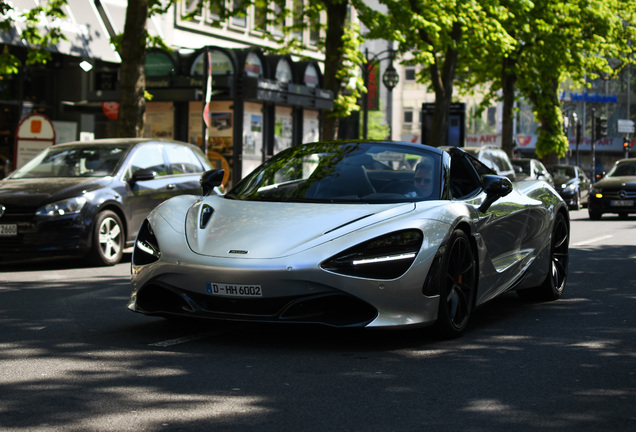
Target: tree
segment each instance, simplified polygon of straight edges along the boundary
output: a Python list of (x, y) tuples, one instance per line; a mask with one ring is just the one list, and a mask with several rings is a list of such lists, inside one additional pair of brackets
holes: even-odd
[[(13, 21), (18, 20), (25, 22), (24, 30), (19, 37), (26, 42), (30, 48), (27, 53), (25, 65), (45, 64), (51, 60), (51, 54), (46, 47), (54, 46), (61, 40), (66, 40), (59, 27), (49, 26), (49, 31), (43, 34), (40, 30), (38, 24), (45, 18), (53, 21), (64, 18), (63, 6), (67, 5), (67, 0), (50, 0), (43, 5), (36, 7), (23, 13), (18, 14), (10, 4), (2, 0), (0, 4), (0, 31), (10, 34), (13, 30)], [(12, 53), (6, 44), (0, 55), (0, 76), (17, 74), (23, 64), (22, 60)]]
[(490, 92), (483, 103), (488, 104), (495, 100), (503, 100), (502, 145), (508, 153), (512, 153), (514, 104), (516, 97), (522, 97), (531, 102), (536, 119), (540, 124), (536, 152), (539, 157), (550, 157), (563, 156), (568, 148), (568, 142), (563, 132), (563, 119), (558, 93), (560, 85), (567, 79), (575, 84), (586, 85), (586, 79), (600, 76), (613, 77), (630, 59), (631, 48), (629, 42), (634, 36), (633, 3), (616, 0), (598, 2), (586, 0), (533, 0), (500, 0), (500, 4), (507, 11), (498, 18), (506, 31), (514, 40), (513, 48), (503, 53), (490, 53), (473, 64), (465, 85), (470, 86), (480, 83), (490, 83)]
[(418, 77), (418, 81), (429, 83), (435, 94), (435, 106), (430, 144), (438, 146), (448, 144), (449, 109), (453, 99), (454, 86), (458, 75), (467, 75), (472, 61), (490, 51), (503, 53), (510, 49), (513, 42), (501, 26), (494, 11), (503, 12), (497, 9), (496, 0), (379, 0), (387, 9), (386, 13), (378, 12), (365, 5), (356, 3), (362, 22), (371, 30), (366, 37), (398, 41), (398, 51), (403, 58), (403, 63), (426, 66)]
[[(249, 7), (254, 5), (260, 7), (263, 13), (261, 24), (266, 30), (268, 25), (279, 26), (285, 35), (307, 28), (324, 30), (325, 38), (317, 43), (324, 49), (325, 65), (323, 76), (324, 88), (332, 91), (335, 99), (334, 110), (324, 117), (322, 133), (324, 139), (333, 139), (337, 136), (338, 118), (349, 115), (356, 105), (361, 85), (360, 79), (345, 92), (341, 91), (355, 76), (355, 65), (362, 63), (362, 55), (359, 49), (361, 41), (358, 27), (354, 25), (346, 25), (349, 14), (349, 0), (309, 0), (305, 2), (303, 13), (288, 9), (284, 0), (245, 0), (235, 3), (232, 9), (226, 8), (224, 0), (198, 0), (192, 9), (191, 16), (198, 14), (206, 7), (215, 10), (219, 22), (223, 22), (231, 17), (244, 15)], [(143, 130), (145, 106), (144, 91), (144, 64), (146, 45), (138, 42), (148, 40), (146, 25), (142, 20), (145, 8), (147, 16), (164, 13), (178, 0), (141, 0), (128, 6), (125, 30), (121, 40), (122, 57), (120, 118), (127, 118), (126, 124), (119, 127), (119, 136), (139, 136)], [(304, 48), (298, 41), (278, 38), (282, 46), (276, 51), (282, 53)], [(327, 16), (326, 24), (320, 25), (318, 17), (323, 10)], [(302, 19), (297, 19), (299, 13)]]

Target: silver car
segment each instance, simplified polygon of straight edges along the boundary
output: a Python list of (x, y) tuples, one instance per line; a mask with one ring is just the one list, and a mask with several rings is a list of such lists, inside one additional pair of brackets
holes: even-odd
[(402, 327), (435, 325), (440, 333), (451, 338), (464, 331), (475, 308), (510, 290), (547, 301), (562, 297), (568, 271), (569, 215), (563, 200), (544, 182), (523, 182), (519, 189), (507, 178), (496, 174), (460, 148), (444, 150), (416, 144), (360, 141), (304, 144), (284, 150), (252, 172), (223, 196), (210, 194), (221, 181), (222, 171), (210, 171), (202, 177), (204, 196), (179, 196), (162, 203), (149, 215), (138, 233), (132, 259), (132, 293), (127, 307), (146, 315), (260, 322), (323, 324), (338, 327)]

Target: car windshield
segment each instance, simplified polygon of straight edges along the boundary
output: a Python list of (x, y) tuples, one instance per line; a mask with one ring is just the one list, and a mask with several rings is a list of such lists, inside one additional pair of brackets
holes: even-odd
[(93, 177), (105, 177), (113, 174), (124, 154), (128, 151), (128, 146), (116, 145), (96, 145), (54, 146), (50, 147), (13, 173), (10, 178), (16, 179), (39, 178)]
[(564, 178), (568, 178), (568, 179), (576, 177), (576, 175), (575, 168), (570, 166), (551, 166), (547, 169), (553, 176), (558, 177)]
[(301, 145), (286, 149), (253, 171), (226, 194), (226, 198), (246, 200), (288, 202), (387, 203), (440, 199), (440, 178), (441, 154), (422, 148), (378, 142), (326, 142)]
[(609, 177), (632, 176), (636, 176), (636, 160), (632, 160), (628, 161), (620, 161), (608, 172), (607, 176)]

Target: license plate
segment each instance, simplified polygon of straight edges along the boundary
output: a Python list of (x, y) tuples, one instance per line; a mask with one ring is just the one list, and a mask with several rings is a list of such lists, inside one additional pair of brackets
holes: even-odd
[(234, 284), (218, 283), (206, 282), (205, 285), (207, 294), (230, 297), (262, 297), (262, 290), (260, 285), (252, 285)]
[(18, 234), (17, 225), (15, 224), (3, 224), (1, 225), (0, 226), (0, 236), (17, 236)]
[(634, 200), (614, 200), (610, 201), (610, 203), (611, 206), (622, 207), (633, 207), (634, 205)]

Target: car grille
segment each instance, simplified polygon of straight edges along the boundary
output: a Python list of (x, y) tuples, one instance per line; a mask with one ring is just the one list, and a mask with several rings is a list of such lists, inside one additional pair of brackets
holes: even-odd
[(630, 199), (636, 199), (636, 190), (631, 190), (619, 189), (613, 190), (603, 189), (603, 197), (610, 199), (623, 199), (621, 200)]
[(154, 315), (176, 315), (203, 318), (245, 321), (305, 323), (322, 324), (338, 327), (353, 327), (366, 325), (377, 316), (377, 310), (363, 301), (342, 293), (331, 293), (308, 296), (293, 296), (262, 299), (240, 299), (217, 297), (189, 292), (158, 284), (150, 284), (141, 289), (137, 295), (137, 307), (139, 312)]

